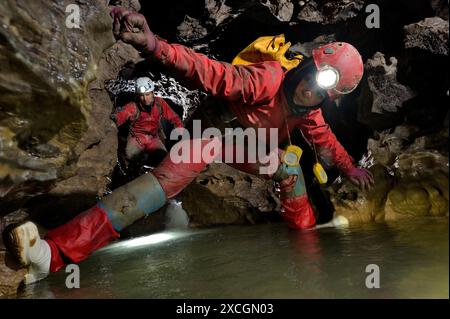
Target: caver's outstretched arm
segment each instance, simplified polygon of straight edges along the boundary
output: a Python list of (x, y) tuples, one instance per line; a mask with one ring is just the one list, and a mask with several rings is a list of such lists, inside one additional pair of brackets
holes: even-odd
[(299, 128), (308, 140), (312, 143), (314, 143), (318, 151), (330, 154), (334, 163), (339, 169), (343, 173), (348, 177), (350, 181), (365, 190), (371, 189), (374, 183), (373, 174), (368, 170), (355, 167), (353, 160), (342, 145), (340, 143), (328, 125), (323, 118), (322, 111), (319, 109), (310, 112), (302, 118), (302, 121)]
[(283, 70), (279, 62), (265, 62), (248, 66), (239, 65), (235, 66), (229, 63), (221, 62), (211, 59), (184, 46), (175, 44), (170, 44), (163, 40), (157, 38), (150, 29), (144, 16), (136, 13), (131, 13), (122, 8), (115, 7), (111, 12), (114, 22), (114, 33), (117, 38), (134, 46), (144, 56), (155, 58), (165, 65), (168, 70), (173, 72), (179, 79), (184, 81), (189, 87), (202, 90), (214, 96), (233, 102), (239, 101), (244, 104), (251, 105), (265, 102), (274, 97), (280, 87), (283, 76)]

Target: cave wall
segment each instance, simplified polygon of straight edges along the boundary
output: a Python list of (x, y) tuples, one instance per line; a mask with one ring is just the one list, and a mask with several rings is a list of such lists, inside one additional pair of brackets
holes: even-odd
[[(64, 24), (66, 19), (65, 8), (71, 1), (7, 1), (0, 2), (0, 61), (2, 66), (0, 73), (0, 233), (8, 224), (20, 222), (31, 217), (49, 228), (61, 224), (90, 206), (108, 190), (111, 175), (117, 160), (117, 129), (109, 117), (114, 105), (103, 82), (116, 77), (126, 63), (142, 60), (131, 46), (115, 42), (112, 32), (107, 1), (87, 1), (79, 2), (81, 17), (80, 29), (67, 29)], [(25, 270), (17, 271), (7, 258), (3, 244), (0, 239), (0, 296), (13, 293), (22, 279)], [(125, 4), (132, 8), (133, 1)]]
[(46, 191), (54, 182), (73, 175), (74, 165), (82, 152), (88, 148), (92, 142), (86, 136), (95, 106), (90, 101), (88, 95), (88, 84), (95, 78), (99, 60), (103, 51), (114, 43), (110, 28), (110, 23), (105, 4), (97, 1), (87, 1), (80, 5), (82, 14), (81, 21), (83, 29), (66, 29), (65, 24), (65, 8), (71, 1), (60, 1), (56, 3), (40, 1), (6, 1), (0, 3), (0, 60), (2, 67), (0, 74), (0, 125), (1, 135), (0, 164), (1, 170), (0, 215), (16, 207), (29, 197)]

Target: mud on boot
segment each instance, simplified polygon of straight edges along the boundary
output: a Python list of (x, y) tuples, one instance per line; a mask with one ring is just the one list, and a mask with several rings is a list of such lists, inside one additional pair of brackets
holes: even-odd
[(3, 240), (7, 249), (20, 264), (23, 267), (28, 267), (28, 272), (24, 278), (23, 283), (27, 285), (43, 279), (48, 276), (50, 267), (51, 255), (51, 251), (47, 242), (41, 239), (37, 227), (34, 223), (28, 221), (22, 224), (16, 224), (10, 225), (3, 231)]

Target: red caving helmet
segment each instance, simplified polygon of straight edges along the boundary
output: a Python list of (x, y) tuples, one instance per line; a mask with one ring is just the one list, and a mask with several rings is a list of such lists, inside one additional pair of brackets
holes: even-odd
[(357, 49), (348, 43), (342, 42), (334, 42), (319, 47), (313, 50), (313, 59), (318, 70), (316, 77), (317, 84), (324, 89), (326, 89), (331, 99), (335, 99), (342, 95), (350, 93), (357, 87), (364, 73), (364, 68), (362, 58)]

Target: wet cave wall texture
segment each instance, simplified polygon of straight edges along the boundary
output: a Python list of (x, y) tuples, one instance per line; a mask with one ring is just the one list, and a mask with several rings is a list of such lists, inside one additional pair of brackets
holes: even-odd
[[(435, 0), (355, 1), (238, 0), (152, 1), (76, 1), (81, 13), (79, 30), (66, 28), (66, 9), (73, 1), (37, 1), (5, 0), (0, 3), (0, 190), (0, 230), (13, 221), (33, 218), (48, 228), (58, 225), (92, 205), (98, 198), (123, 181), (117, 178), (117, 164), (122, 155), (121, 135), (108, 116), (116, 105), (120, 84), (142, 74), (154, 76), (160, 95), (168, 99), (175, 110), (185, 117), (188, 128), (193, 119), (202, 119), (204, 124), (219, 125), (212, 105), (220, 105), (199, 92), (190, 91), (155, 67), (144, 62), (133, 48), (113, 39), (107, 5), (121, 5), (145, 15), (155, 33), (171, 42), (181, 43), (218, 60), (231, 61), (236, 54), (260, 36), (284, 34), (292, 46), (287, 55), (302, 54), (309, 57), (312, 47), (334, 40), (350, 42), (360, 50), (365, 64), (365, 76), (358, 89), (343, 98), (335, 106), (324, 109), (325, 117), (340, 141), (355, 159), (370, 167), (378, 179), (373, 191), (364, 193), (338, 178), (338, 172), (329, 166), (330, 185), (321, 188), (313, 182), (310, 171), (315, 156), (296, 131), (293, 139), (306, 150), (302, 160), (311, 197), (321, 220), (326, 221), (332, 214), (345, 216), (353, 223), (425, 216), (448, 216), (448, 2)], [(277, 219), (278, 201), (271, 183), (215, 163), (185, 190), (182, 197), (183, 205), (190, 217), (192, 225), (205, 226), (224, 224), (254, 223)], [(379, 28), (367, 28), (366, 19), (372, 12), (365, 12), (372, 3), (379, 8)], [(142, 229), (152, 229), (153, 221), (145, 221)]]

